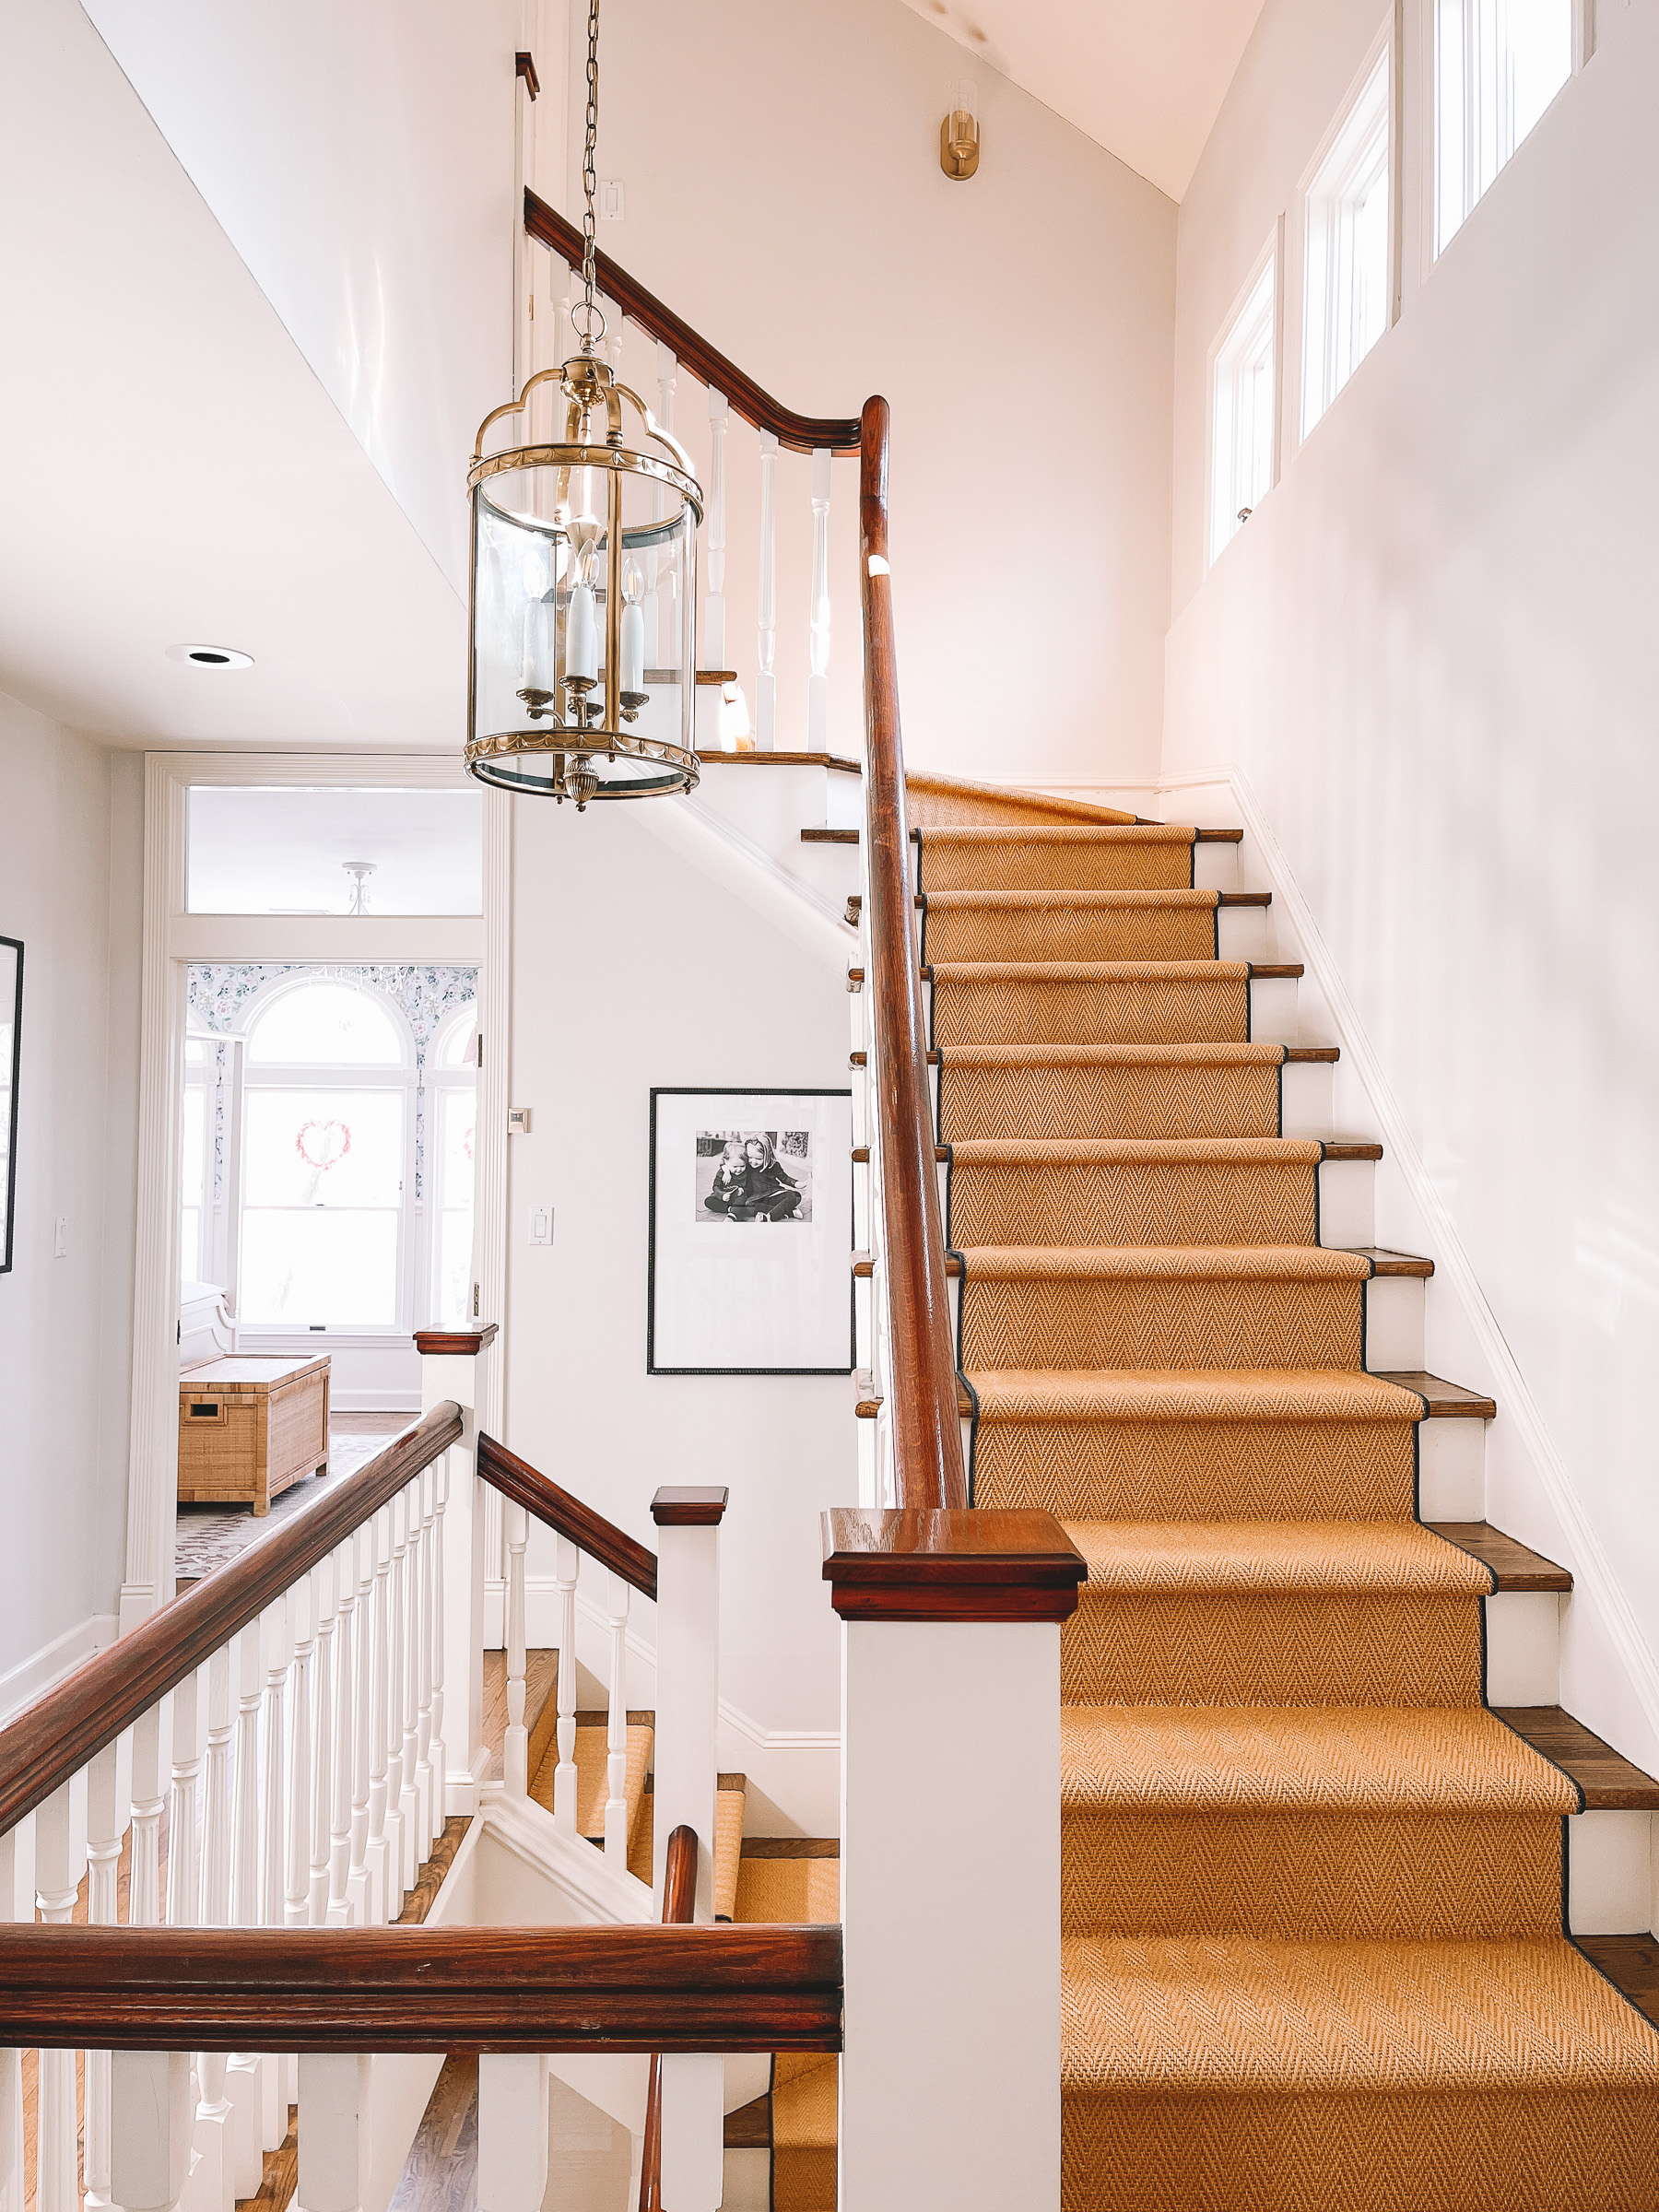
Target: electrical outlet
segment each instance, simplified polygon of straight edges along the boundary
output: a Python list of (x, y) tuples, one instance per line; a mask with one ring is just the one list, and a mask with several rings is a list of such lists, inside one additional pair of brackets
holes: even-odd
[(553, 1241), (553, 1209), (549, 1207), (532, 1207), (529, 1213), (529, 1241), (532, 1245), (550, 1245)]

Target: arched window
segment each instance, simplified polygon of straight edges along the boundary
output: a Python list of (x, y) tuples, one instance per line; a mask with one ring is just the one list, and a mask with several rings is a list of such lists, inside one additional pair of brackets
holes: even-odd
[(436, 1038), (427, 1071), (428, 1176), (432, 1225), (432, 1308), (438, 1326), (462, 1327), (472, 1319), (473, 1169), (475, 1149), (477, 1008), (474, 1001), (457, 1009)]
[(310, 977), (277, 988), (256, 1010), (248, 1028), (244, 1081), (238, 1319), (243, 1328), (392, 1330), (406, 1325), (405, 1182), (413, 1176), (415, 1059), (412, 1038), (387, 1000), (351, 982)]

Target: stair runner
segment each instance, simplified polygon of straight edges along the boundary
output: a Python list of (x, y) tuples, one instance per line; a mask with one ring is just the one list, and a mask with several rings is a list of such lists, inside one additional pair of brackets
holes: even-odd
[(943, 1140), (950, 1148), (948, 1237), (961, 1255), (960, 1360), (976, 1402), (971, 1475), (976, 1505), (1051, 1510), (1088, 1559), (1079, 1610), (1063, 1631), (1063, 2199), (1067, 2212), (1277, 2206), (1379, 2212), (1659, 2204), (1659, 2035), (1563, 1935), (1565, 1816), (1580, 1808), (1576, 1785), (1484, 1706), (1482, 1603), (1493, 1576), (1416, 1519), (1416, 1395), (1363, 1371), (1363, 1313), (1371, 1258), (1317, 1243), (1318, 1145), (1280, 1137), (1280, 1046), (1250, 1041), (1249, 969), (1217, 959), (1217, 893), (1193, 888), (1194, 833), (914, 792)]

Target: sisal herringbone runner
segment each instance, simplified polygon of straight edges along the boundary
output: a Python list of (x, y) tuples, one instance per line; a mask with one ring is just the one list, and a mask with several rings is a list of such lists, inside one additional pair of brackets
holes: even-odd
[(1539, 2212), (1659, 2206), (1659, 2036), (1562, 1936), (1563, 1835), (1577, 1787), (1484, 1709), (1481, 1604), (1490, 1572), (1416, 1520), (1415, 1430), (1423, 1401), (1362, 1371), (1367, 1260), (1318, 1244), (1319, 1145), (1280, 1138), (1281, 1047), (1249, 1043), (1249, 971), (1217, 959), (1215, 895), (1193, 890), (1193, 832), (1035, 816), (1029, 800), (978, 810), (962, 792), (924, 797), (919, 857), (953, 1246), (961, 1253), (961, 1362), (974, 1393), (973, 1501), (1044, 1508), (1064, 1519), (1090, 1571), (1062, 1642), (1063, 2138), (1065, 2212)]

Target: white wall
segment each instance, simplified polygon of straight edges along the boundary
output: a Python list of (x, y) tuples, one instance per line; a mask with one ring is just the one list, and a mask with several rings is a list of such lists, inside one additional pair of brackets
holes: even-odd
[(279, 7), (227, 10), (206, 0), (85, 0), (86, 9), (199, 191), (453, 587), (465, 599), (466, 559), (465, 465), (481, 416), (509, 394), (514, 248), (514, 63), (523, 11), (516, 0), (476, 0), (461, 8), (434, 0), (288, 0)]
[[(838, 1626), (820, 1573), (819, 1512), (857, 1499), (855, 1391), (851, 1378), (649, 1376), (645, 1370), (649, 1094), (653, 1086), (840, 1087), (850, 1083), (846, 951), (818, 922), (825, 949), (812, 953), (658, 836), (646, 818), (673, 801), (574, 809), (520, 799), (513, 817), (512, 1103), (532, 1108), (532, 1132), (511, 1141), (504, 1440), (541, 1470), (654, 1549), (650, 1498), (664, 1482), (724, 1482), (733, 1493), (722, 1536), (722, 1695), (768, 1738), (839, 1728)], [(553, 1245), (529, 1246), (531, 1206), (554, 1207)], [(552, 1575), (551, 1539), (535, 1531), (528, 1559), (531, 1578)], [(635, 1626), (647, 1643), (655, 1639), (650, 1606), (637, 1606)], [(743, 1765), (751, 1755), (723, 1737), (722, 1764)], [(825, 1815), (834, 1818), (833, 1750)]]
[[(980, 68), (982, 156), (974, 180), (951, 182), (938, 168), (938, 127), (963, 65), (959, 47), (897, 0), (840, 0), (830, 8), (719, 0), (691, 10), (665, 0), (635, 0), (603, 16), (599, 174), (624, 182), (626, 218), (600, 224), (600, 244), (784, 404), (805, 413), (850, 418), (877, 391), (894, 406), (893, 539), (906, 749), (912, 763), (978, 775), (1134, 773), (1156, 765), (1168, 596), (1170, 389), (1175, 207), (1161, 193), (988, 67)], [(779, 745), (804, 743), (810, 461), (785, 455), (780, 465)], [(754, 699), (758, 465), (753, 433), (733, 429), (727, 658)], [(836, 470), (832, 744), (856, 751), (860, 724), (855, 559), (855, 467)], [(700, 462), (708, 445), (702, 391), (681, 379), (676, 425)]]
[[(0, 1712), (26, 1701), (43, 1682), (112, 1634), (124, 1535), (136, 1147), (137, 978), (141, 907), (142, 761), (59, 728), (0, 693), (0, 932), (25, 941), (25, 973), (14, 1266), (0, 1277)], [(65, 1255), (55, 1256), (55, 1223), (65, 1220)]]
[[(1408, 252), (1403, 312), (1202, 584), (1204, 352), (1378, 29), (1375, 10), (1342, 0), (1270, 0), (1181, 217), (1174, 623), (1169, 641), (1166, 771), (1237, 764), (1300, 884), (1421, 1160), (1421, 1194), (1442, 1210), (1493, 1323), (1489, 1344), (1519, 1364), (1494, 1432), (1490, 1517), (1548, 1549), (1577, 1526), (1580, 1558), (1647, 1640), (1625, 1653), (1647, 1686), (1644, 1715), (1606, 1678), (1574, 1677), (1569, 1606), (1568, 1701), (1631, 1746), (1656, 1740), (1652, 1650), (1659, 1644), (1659, 1524), (1652, 1388), (1659, 1304), (1659, 1003), (1652, 851), (1659, 795), (1653, 653), (1654, 514), (1659, 512), (1659, 298), (1651, 277), (1659, 218), (1659, 10), (1604, 7), (1601, 51), (1568, 87), (1430, 271)], [(1430, 1344), (1468, 1336), (1440, 1280), (1430, 1291)], [(1407, 206), (1419, 187), (1407, 144)]]

